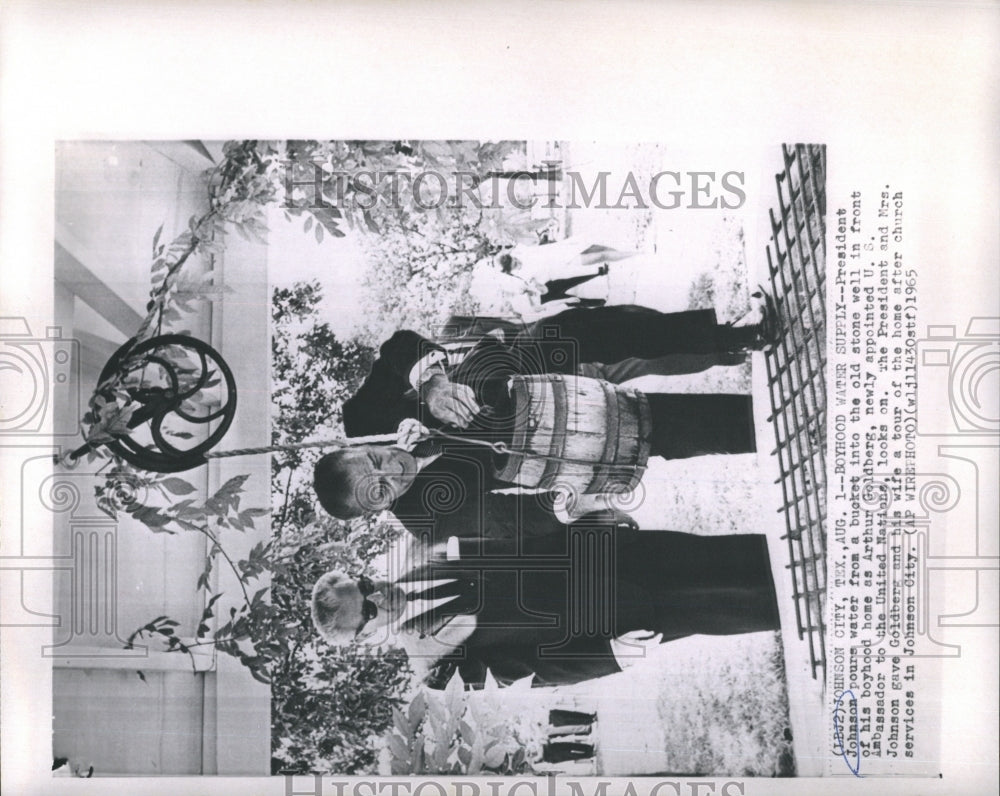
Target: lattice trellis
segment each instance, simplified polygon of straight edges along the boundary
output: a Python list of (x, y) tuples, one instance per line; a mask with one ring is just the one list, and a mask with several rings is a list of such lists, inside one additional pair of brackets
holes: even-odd
[(824, 145), (783, 146), (784, 170), (776, 176), (778, 206), (770, 212), (772, 236), (767, 249), (769, 288), (778, 303), (781, 329), (778, 341), (765, 354), (774, 433), (783, 499), (779, 512), (784, 515), (797, 623), (799, 636), (808, 640), (813, 677), (825, 679), (826, 539), (826, 403), (825, 212), (826, 151)]

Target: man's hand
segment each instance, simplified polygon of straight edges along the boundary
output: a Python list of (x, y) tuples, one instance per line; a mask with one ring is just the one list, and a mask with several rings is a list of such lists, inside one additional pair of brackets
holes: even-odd
[(412, 418), (404, 418), (399, 425), (397, 432), (397, 446), (402, 449), (409, 452), (415, 447), (418, 442), (430, 435), (430, 431), (417, 420)]
[(411, 631), (401, 632), (389, 642), (394, 646), (399, 646), (407, 652), (410, 666), (418, 680), (424, 678), (441, 658), (450, 653), (467, 640), (476, 629), (476, 617), (469, 615), (460, 615), (450, 618), (434, 635), (424, 635)]
[(611, 649), (620, 667), (625, 669), (645, 659), (649, 652), (657, 647), (662, 641), (662, 633), (655, 634), (644, 630), (639, 630), (626, 633), (611, 641)]
[(436, 374), (421, 387), (421, 395), (432, 415), (444, 423), (460, 428), (466, 428), (481, 409), (475, 399), (475, 393), (469, 386), (451, 383), (445, 374)]

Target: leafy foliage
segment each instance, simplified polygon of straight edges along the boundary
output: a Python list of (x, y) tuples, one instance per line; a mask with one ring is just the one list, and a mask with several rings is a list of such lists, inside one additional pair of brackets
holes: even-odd
[[(205, 565), (195, 584), (207, 597), (193, 638), (181, 637), (177, 621), (161, 615), (135, 630), (127, 640), (129, 646), (144, 638), (159, 638), (166, 650), (192, 655), (196, 648), (205, 647), (237, 658), (257, 680), (271, 684), (273, 709), (274, 771), (359, 773), (374, 767), (375, 742), (388, 726), (409, 677), (405, 654), (391, 650), (361, 655), (357, 650), (332, 648), (319, 640), (309, 620), (311, 585), (330, 568), (370, 573), (371, 560), (385, 551), (399, 530), (374, 518), (347, 523), (315, 516), (310, 481), (312, 459), (321, 454), (312, 450), (273, 456), (272, 503), (282, 518), (272, 524), (274, 539), (254, 545), (245, 558), (233, 560), (218, 539), (222, 528), (244, 532), (268, 511), (242, 506), (242, 494), (249, 476), (236, 475), (203, 500), (195, 499), (198, 489), (183, 477), (142, 473), (121, 462), (108, 474), (106, 483), (95, 488), (99, 504), (113, 517), (122, 511), (159, 533), (199, 532), (209, 540)], [(274, 323), (274, 395), (278, 408), (273, 434), (275, 445), (301, 441), (314, 435), (339, 433), (339, 401), (354, 390), (367, 369), (373, 352), (354, 343), (342, 344), (316, 316), (321, 295), (317, 285), (307, 283), (274, 293), (272, 311)], [(215, 609), (222, 594), (212, 591), (214, 569), (219, 561), (231, 570), (242, 590), (243, 602), (217, 618)]]
[(329, 568), (371, 573), (370, 560), (383, 551), (393, 536), (387, 534), (378, 543), (367, 537), (363, 528), (354, 535), (334, 520), (322, 520), (302, 528), (289, 524), (275, 541), (281, 566), (272, 579), (272, 608), (279, 619), (275, 631), (281, 634), (282, 647), (272, 662), (272, 772), (364, 773), (374, 767), (374, 740), (391, 724), (391, 707), (400, 704), (402, 691), (409, 679), (406, 655), (395, 651), (361, 653), (358, 649), (330, 647), (318, 637), (309, 619), (311, 587)]
[[(272, 765), (274, 772), (364, 773), (374, 768), (375, 742), (392, 722), (391, 708), (401, 703), (401, 694), (409, 679), (405, 654), (393, 650), (360, 652), (356, 649), (334, 649), (320, 639), (309, 621), (311, 586), (330, 569), (374, 575), (371, 564), (399, 534), (399, 529), (378, 518), (363, 518), (347, 523), (315, 513), (311, 477), (313, 465), (324, 450), (300, 449), (272, 456), (272, 499), (276, 550), (282, 566), (272, 577), (272, 604), (278, 616), (287, 618), (284, 651), (274, 660), (272, 683)], [(317, 283), (308, 282), (274, 290), (272, 305), (272, 398), (275, 404), (272, 443), (285, 444), (321, 437), (341, 436), (340, 406), (366, 375), (375, 352), (353, 341), (341, 342), (317, 315), (322, 296)]]
[[(113, 518), (124, 512), (156, 533), (201, 533), (208, 540), (205, 562), (194, 586), (205, 593), (204, 607), (192, 635), (184, 635), (177, 620), (160, 615), (134, 630), (127, 640), (128, 647), (144, 639), (158, 639), (166, 650), (192, 655), (197, 647), (234, 656), (256, 680), (273, 684), (279, 716), (295, 718), (276, 725), (287, 736), (282, 747), (296, 752), (285, 762), (323, 771), (320, 751), (337, 747), (346, 759), (359, 751), (335, 736), (321, 746), (313, 736), (327, 723), (329, 716), (305, 713), (294, 701), (286, 709), (281, 697), (304, 692), (324, 677), (316, 661), (351, 673), (352, 680), (369, 682), (369, 701), (379, 704), (373, 714), (379, 734), (391, 719), (386, 700), (393, 699), (393, 678), (401, 678), (406, 666), (397, 656), (355, 666), (336, 651), (320, 651), (311, 645), (315, 635), (308, 621), (311, 585), (333, 561), (359, 572), (392, 536), (385, 526), (365, 544), (331, 521), (311, 526), (304, 521), (296, 524), (295, 531), (255, 545), (244, 558), (234, 559), (220, 542), (221, 531), (245, 532), (270, 510), (241, 505), (248, 475), (237, 475), (203, 500), (197, 499), (198, 489), (183, 477), (142, 472), (97, 446), (129, 432), (136, 391), (148, 385), (128, 383), (117, 374), (96, 388), (84, 419), (91, 448), (88, 459), (106, 459), (104, 482), (94, 487), (98, 505)], [(281, 197), (283, 147), (265, 142), (227, 142), (223, 161), (208, 173), (208, 209), (170, 243), (161, 243), (162, 227), (153, 235), (150, 302), (133, 344), (170, 328), (196, 309), (196, 302), (215, 295), (211, 269), (195, 275), (183, 267), (195, 256), (220, 254), (230, 230), (249, 240), (264, 240), (264, 208)], [(278, 417), (275, 442), (300, 441), (331, 420), (331, 412), (367, 369), (372, 352), (356, 344), (337, 341), (327, 326), (313, 322), (319, 294), (306, 287), (274, 296), (276, 335), (275, 364), (282, 388), (277, 393)], [(242, 596), (220, 616), (216, 616), (222, 593), (214, 590), (214, 571), (219, 561), (232, 572)], [(127, 370), (146, 374), (147, 362), (126, 360)], [(290, 472), (303, 463), (299, 457), (278, 464)], [(364, 715), (351, 718), (356, 728), (365, 728)], [(342, 540), (341, 547), (323, 548), (328, 540)], [(178, 374), (188, 369), (183, 361), (175, 361)], [(305, 323), (305, 329), (290, 329), (293, 322)]]
[[(318, 321), (317, 309), (323, 297), (318, 282), (301, 282), (290, 288), (275, 288), (272, 298), (272, 401), (274, 408), (271, 430), (272, 445), (287, 445), (307, 440), (319, 431), (328, 436), (339, 436), (342, 431), (340, 406), (357, 389), (370, 368), (375, 356), (374, 350), (355, 341), (340, 341), (325, 322)], [(291, 522), (302, 526), (311, 521), (313, 502), (310, 477), (313, 463), (322, 454), (314, 449), (285, 450), (272, 457), (272, 490), (282, 498), (275, 505), (275, 526), (279, 531)]]
[[(161, 242), (162, 226), (152, 241), (151, 288), (147, 314), (132, 342), (136, 344), (176, 324), (201, 301), (221, 293), (210, 264), (198, 271), (183, 267), (196, 255), (208, 260), (224, 250), (226, 237), (233, 231), (247, 240), (266, 242), (265, 208), (280, 204), (287, 216), (303, 218), (303, 228), (321, 242), (325, 235), (343, 237), (350, 230), (357, 231), (371, 260), (365, 282), (369, 286), (367, 343), (378, 342), (390, 326), (431, 333), (450, 312), (468, 313), (471, 309), (462, 278), (478, 260), (531, 233), (534, 223), (527, 214), (492, 204), (496, 186), (482, 208), (483, 198), (473, 200), (519, 145), (511, 142), (439, 141), (251, 141), (227, 141), (222, 162), (207, 172), (208, 206), (205, 214), (191, 217), (185, 230), (168, 243)], [(87, 440), (95, 446), (127, 432), (129, 396), (113, 380), (98, 386), (85, 421)], [(433, 197), (435, 180), (415, 180), (413, 175), (432, 172), (445, 176), (462, 171), (461, 185), (448, 185), (450, 200), (440, 203)], [(343, 350), (328, 352), (331, 362), (363, 362), (364, 352), (343, 343)], [(329, 343), (329, 330), (318, 329), (306, 344), (319, 349)], [(294, 314), (302, 310), (290, 300), (279, 312)], [(118, 409), (94, 405), (99, 395)], [(317, 163), (322, 177), (318, 196), (315, 181)]]
[(408, 681), (405, 654), (397, 651), (374, 655), (320, 645), (307, 657), (301, 649), (302, 664), (296, 669), (295, 676), (276, 679), (272, 687), (272, 732), (274, 740), (272, 755), (272, 773), (334, 772), (347, 775), (371, 772), (375, 765), (375, 742), (392, 720), (392, 712), (399, 701), (386, 697), (400, 691)]
[[(223, 161), (205, 174), (208, 190), (206, 211), (189, 219), (186, 229), (168, 243), (161, 242), (163, 225), (156, 232), (152, 241), (150, 273), (151, 289), (146, 315), (129, 343), (134, 346), (181, 324), (185, 314), (195, 310), (195, 304), (220, 294), (210, 262), (212, 256), (222, 252), (227, 234), (234, 229), (243, 238), (264, 242), (264, 208), (275, 201), (279, 190), (281, 165), (278, 146), (264, 141), (226, 142)], [(101, 458), (94, 447), (129, 433), (128, 422), (134, 409), (132, 393), (125, 381), (134, 370), (124, 367), (95, 388), (83, 420), (86, 441), (93, 446), (88, 459)], [(210, 264), (197, 271), (185, 267), (196, 254)]]
[[(274, 650), (275, 618), (272, 606), (265, 598), (269, 588), (266, 580), (277, 569), (271, 543), (260, 542), (251, 549), (245, 559), (234, 560), (219, 542), (219, 533), (226, 528), (241, 532), (254, 527), (254, 520), (267, 515), (270, 510), (262, 508), (241, 508), (242, 490), (248, 476), (240, 475), (230, 479), (203, 502), (190, 498), (177, 501), (176, 496), (196, 493), (196, 488), (183, 478), (144, 473), (122, 463), (112, 470), (104, 484), (94, 487), (98, 505), (114, 519), (122, 511), (157, 533), (195, 532), (204, 535), (209, 542), (204, 566), (195, 586), (206, 593), (205, 605), (192, 638), (182, 638), (177, 631), (180, 623), (162, 615), (129, 634), (126, 646), (131, 647), (138, 638), (159, 637), (169, 650), (190, 654), (193, 648), (206, 646), (237, 658), (256, 680), (267, 683), (270, 679), (268, 651)], [(212, 572), (220, 556), (234, 574), (242, 590), (242, 600), (238, 606), (231, 606), (227, 617), (213, 628), (214, 606), (224, 594), (213, 590)]]
[[(420, 172), (434, 172), (441, 175), (463, 174), (462, 185), (475, 189), (491, 174), (502, 168), (505, 158), (520, 147), (514, 142), (439, 141), (323, 141), (301, 140), (286, 142), (285, 208), (289, 216), (312, 214), (304, 220), (304, 231), (312, 231), (320, 242), (325, 234), (343, 237), (345, 228), (380, 236), (396, 226), (409, 227), (413, 221), (455, 202), (456, 186), (449, 186), (452, 200), (440, 202), (438, 181), (416, 179)], [(315, 191), (316, 163), (321, 167), (320, 194)]]
[[(245, 532), (269, 511), (241, 504), (248, 475), (235, 476), (202, 501), (197, 488), (183, 477), (144, 473), (108, 453), (101, 445), (129, 433), (138, 393), (148, 385), (126, 382), (122, 370), (97, 386), (84, 417), (89, 460), (103, 460), (104, 483), (94, 486), (98, 504), (112, 517), (124, 513), (156, 533), (199, 533), (207, 539), (205, 564), (194, 585), (204, 596), (204, 608), (189, 636), (176, 619), (160, 615), (132, 631), (125, 645), (156, 638), (166, 650), (193, 656), (198, 648), (235, 657), (256, 680), (272, 685), (274, 771), (361, 773), (374, 768), (376, 746), (393, 720), (410, 680), (405, 654), (391, 650), (361, 655), (355, 650), (330, 648), (318, 641), (308, 617), (312, 583), (330, 567), (366, 573), (399, 532), (379, 517), (344, 523), (315, 516), (309, 478), (316, 452), (289, 451), (272, 459), (273, 539), (256, 543), (244, 558), (235, 558), (222, 546), (220, 532)], [(399, 195), (366, 206), (363, 173), (370, 171), (465, 171), (474, 189), (515, 149), (514, 144), (466, 142), (292, 142), (240, 141), (225, 144), (223, 161), (207, 172), (207, 207), (169, 242), (162, 241), (163, 226), (155, 232), (151, 247), (150, 298), (132, 346), (166, 331), (182, 332), (186, 315), (222, 292), (212, 269), (212, 258), (223, 251), (228, 234), (265, 242), (265, 208), (281, 203), (289, 217), (303, 217), (303, 229), (320, 240), (354, 229), (362, 235), (372, 263), (368, 284), (380, 318), (430, 333), (443, 312), (465, 310), (461, 277), (477, 259), (494, 253), (530, 228), (530, 219), (510, 225), (499, 210), (443, 206), (428, 212), (412, 184), (380, 183), (377, 192), (399, 190)], [(375, 352), (362, 342), (339, 340), (315, 312), (322, 297), (316, 282), (274, 291), (272, 310), (275, 420), (271, 440), (280, 446), (340, 431), (339, 406), (366, 374)], [(431, 697), (427, 723), (441, 739), (450, 727), (461, 741), (458, 764), (466, 770), (522, 771), (524, 762), (507, 736), (486, 720), (450, 722)], [(317, 161), (346, 176), (340, 203), (308, 201), (299, 187), (287, 193), (288, 163), (310, 166)], [(218, 565), (229, 569), (240, 589), (235, 600), (216, 590)], [(144, 373), (146, 363), (125, 359), (129, 366)], [(371, 338), (382, 331), (376, 322), (368, 330)], [(191, 438), (186, 431), (173, 431), (174, 437)], [(185, 373), (186, 363), (177, 361), (177, 373)], [(432, 762), (444, 753), (431, 751)]]
[(467, 691), (457, 670), (443, 691), (422, 689), (409, 704), (405, 713), (397, 708), (393, 709), (393, 729), (385, 735), (389, 754), (389, 773), (396, 775), (435, 774), (456, 774), (479, 775), (486, 772), (509, 775), (534, 773), (525, 751), (529, 739), (520, 737), (518, 729), (511, 724), (509, 710), (504, 709), (498, 698), (498, 685), (488, 672), (484, 690), (479, 693)]
[(499, 247), (482, 233), (480, 225), (481, 214), (468, 208), (451, 208), (438, 213), (416, 216), (407, 224), (398, 223), (388, 227), (378, 238), (367, 238), (362, 242), (370, 265), (363, 279), (370, 311), (365, 314), (368, 340), (386, 339), (396, 328), (407, 328), (429, 336), (444, 323), (451, 313), (473, 314), (475, 309), (468, 295), (468, 275), (476, 261), (499, 251)]
[[(515, 142), (439, 141), (291, 141), (286, 147), (294, 184), (283, 205), (289, 217), (307, 214), (302, 227), (322, 240), (324, 234), (343, 235), (346, 229), (357, 232), (368, 263), (364, 278), (366, 290), (363, 336), (368, 343), (377, 344), (398, 328), (408, 328), (430, 336), (451, 313), (470, 314), (477, 308), (469, 297), (466, 277), (476, 262), (522, 240), (536, 240), (535, 227), (549, 223), (532, 220), (527, 210), (511, 210), (501, 178), (506, 160), (521, 149)], [(322, 164), (320, 201), (329, 207), (316, 208), (315, 164)], [(433, 173), (441, 178), (422, 179), (416, 175)]]

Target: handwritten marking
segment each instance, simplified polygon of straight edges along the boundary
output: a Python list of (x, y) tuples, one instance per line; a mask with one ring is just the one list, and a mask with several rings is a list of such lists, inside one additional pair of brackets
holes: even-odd
[(838, 697), (835, 706), (833, 715), (836, 744), (840, 747), (842, 758), (854, 776), (862, 778), (859, 772), (861, 755), (860, 744), (860, 730), (856, 711), (853, 724), (854, 728), (856, 753), (854, 763), (849, 758), (848, 752), (844, 748), (840, 725), (839, 712), (841, 703), (845, 696), (849, 695), (852, 701), (856, 703), (857, 699), (852, 690), (844, 690)]

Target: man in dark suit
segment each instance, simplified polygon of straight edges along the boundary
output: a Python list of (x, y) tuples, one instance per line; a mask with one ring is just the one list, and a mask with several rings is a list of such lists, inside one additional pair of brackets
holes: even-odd
[(502, 494), (493, 490), (511, 485), (496, 481), (489, 449), (445, 440), (444, 445), (420, 443), (410, 451), (409, 446), (357, 446), (327, 454), (315, 465), (314, 488), (321, 504), (328, 513), (341, 519), (349, 519), (388, 508), (412, 536), (429, 545), (440, 543), (451, 537), (515, 538), (520, 535), (545, 535), (561, 529), (562, 524), (555, 514), (555, 493)]
[[(491, 491), (513, 486), (494, 476), (503, 467), (504, 457), (474, 442), (478, 440), (509, 442), (514, 412), (510, 404), (504, 362), (493, 361), (467, 379), (478, 401), (490, 411), (479, 411), (466, 429), (451, 432), (464, 439), (432, 439), (413, 444), (427, 432), (417, 420), (405, 419), (400, 425), (400, 445), (366, 445), (338, 450), (321, 457), (314, 470), (314, 488), (324, 510), (342, 520), (389, 508), (413, 535), (439, 540), (451, 536), (509, 537), (519, 528), (534, 536), (551, 531), (554, 492), (529, 495), (498, 495)], [(651, 410), (650, 455), (674, 459), (709, 454), (736, 454), (756, 451), (751, 396), (722, 394), (650, 394), (646, 396)]]
[(415, 418), (432, 428), (447, 424), (460, 429), (469, 425), (479, 409), (474, 382), (484, 374), (502, 372), (526, 374), (559, 373), (591, 376), (618, 383), (645, 375), (671, 375), (699, 372), (719, 363), (729, 365), (744, 361), (747, 350), (763, 347), (768, 324), (734, 327), (718, 323), (714, 310), (696, 310), (667, 314), (637, 306), (628, 305), (585, 309), (572, 309), (534, 323), (511, 339), (502, 331), (488, 336), (457, 365), (450, 363), (444, 347), (411, 331), (398, 331), (380, 347), (380, 353), (363, 385), (342, 407), (344, 430), (350, 436), (392, 433), (404, 418)]
[(357, 638), (369, 644), (402, 645), (421, 674), (444, 663), (456, 665), (465, 683), (483, 684), (487, 668), (501, 684), (533, 675), (533, 685), (563, 685), (618, 672), (630, 656), (642, 656), (645, 647), (626, 643), (632, 633), (653, 634), (654, 644), (697, 634), (722, 635), (778, 629), (779, 621), (765, 538), (759, 535), (699, 536), (668, 531), (637, 531), (629, 521), (589, 515), (553, 534), (513, 539), (463, 539), (390, 581), (355, 580), (337, 572), (326, 573), (313, 588), (312, 613), (317, 630), (331, 643), (348, 643)]

